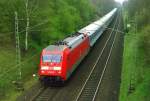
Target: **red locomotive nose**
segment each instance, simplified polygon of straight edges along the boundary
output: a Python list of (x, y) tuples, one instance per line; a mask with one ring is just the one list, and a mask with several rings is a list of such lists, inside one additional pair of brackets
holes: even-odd
[(60, 75), (62, 72), (62, 55), (59, 53), (52, 53), (50, 52), (46, 53), (44, 52), (41, 57), (41, 62), (39, 74), (45, 76), (53, 76)]

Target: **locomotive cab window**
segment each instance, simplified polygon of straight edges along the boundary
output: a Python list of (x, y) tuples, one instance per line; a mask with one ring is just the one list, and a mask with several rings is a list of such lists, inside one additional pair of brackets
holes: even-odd
[(52, 54), (54, 55), (43, 55), (43, 62), (53, 62), (57, 63), (61, 62), (61, 55), (57, 54)]

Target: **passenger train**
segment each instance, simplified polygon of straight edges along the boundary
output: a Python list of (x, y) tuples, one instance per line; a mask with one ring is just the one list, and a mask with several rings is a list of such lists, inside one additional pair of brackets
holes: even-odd
[(76, 33), (72, 35), (71, 35), (63, 40), (55, 43), (55, 44), (50, 45), (42, 50), (41, 56), (40, 59), (40, 64), (38, 72), (39, 76), (39, 78), (42, 82), (53, 81), (51, 82), (63, 81), (63, 82), (69, 79), (72, 74), (76, 69), (80, 63), (88, 53), (89, 51), (95, 43), (100, 37), (106, 28), (110, 23), (114, 17), (117, 11), (117, 8), (114, 8), (113, 10), (100, 19), (94, 22), (83, 28)]

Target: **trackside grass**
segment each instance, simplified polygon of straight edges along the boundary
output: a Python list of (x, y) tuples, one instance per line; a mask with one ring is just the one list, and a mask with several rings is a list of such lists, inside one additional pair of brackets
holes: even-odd
[(119, 100), (122, 101), (150, 101), (150, 26), (147, 26), (140, 32), (135, 35), (134, 31), (130, 31), (130, 32), (126, 34), (125, 39), (124, 48), (123, 61), (122, 74), (121, 81), (120, 96)]
[(32, 74), (37, 72), (38, 66), (39, 57), (39, 53), (37, 53), (33, 55), (33, 52), (31, 55), (31, 52), (25, 56), (22, 57), (22, 61), (20, 65), (18, 66), (16, 66), (16, 60), (15, 49), (13, 48), (0, 47), (1, 48), (0, 53), (1, 53), (0, 56), (0, 101), (15, 101), (17, 96), (21, 94), (23, 92), (17, 90), (17, 87), (14, 82), (17, 82), (17, 80), (19, 76), (19, 70), (18, 72), (19, 67), (21, 67), (22, 73), (22, 78), (23, 86), (25, 90), (32, 86), (37, 80), (37, 78), (32, 76)]

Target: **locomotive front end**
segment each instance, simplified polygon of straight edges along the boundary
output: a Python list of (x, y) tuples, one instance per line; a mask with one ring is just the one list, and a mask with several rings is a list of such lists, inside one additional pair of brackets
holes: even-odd
[(62, 69), (63, 71), (62, 67), (63, 61), (63, 51), (61, 51), (57, 49), (47, 49), (47, 48), (43, 50), (41, 56), (40, 63), (39, 72), (40, 80), (49, 81), (59, 81), (63, 80), (63, 76), (62, 76), (63, 74)]

